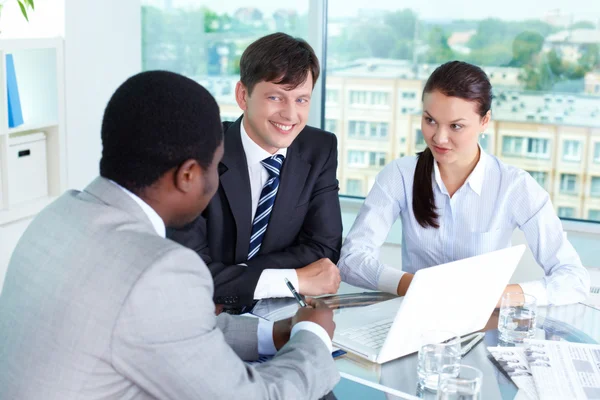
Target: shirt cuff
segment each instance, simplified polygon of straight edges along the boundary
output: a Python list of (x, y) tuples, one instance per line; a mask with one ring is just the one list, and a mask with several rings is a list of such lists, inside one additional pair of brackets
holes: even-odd
[(261, 274), (254, 292), (254, 299), (293, 297), (291, 292), (285, 283), (285, 277), (289, 280), (291, 284), (295, 287), (298, 292), (300, 291), (299, 287), (297, 274), (294, 269), (266, 269)]
[(379, 278), (378, 283), (378, 290), (396, 295), (397, 295), (398, 291), (398, 286), (401, 278), (405, 272), (399, 269), (384, 265)]
[(258, 351), (259, 355), (274, 355), (277, 351), (273, 339), (273, 330), (274, 322), (259, 318), (258, 325), (257, 333), (258, 341)]
[(292, 327), (290, 338), (291, 338), (298, 332), (303, 330), (312, 332), (312, 333), (316, 334), (327, 347), (330, 354), (332, 351), (332, 343), (331, 339), (323, 327), (313, 322), (307, 321), (303, 321), (294, 325), (293, 329)]
[(536, 299), (536, 304), (539, 306), (543, 306), (548, 305), (548, 301), (547, 290), (546, 286), (544, 282), (539, 280), (537, 281), (533, 281), (522, 283), (518, 283), (524, 293), (530, 295), (534, 296)]

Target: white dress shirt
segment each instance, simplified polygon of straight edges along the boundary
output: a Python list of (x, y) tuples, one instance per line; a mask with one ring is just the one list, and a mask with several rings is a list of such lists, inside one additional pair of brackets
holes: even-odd
[[(260, 318), (259, 320), (257, 332), (258, 342), (258, 350), (259, 354), (270, 355), (276, 353), (276, 350), (273, 339), (273, 322)], [(122, 190), (138, 204), (144, 212), (152, 224), (157, 234), (161, 237), (166, 238), (166, 228), (164, 222), (154, 209), (146, 203), (139, 197), (130, 191), (124, 188), (115, 182), (111, 181)], [(323, 329), (322, 327), (318, 326), (319, 328)]]
[[(274, 322), (259, 318), (257, 331), (258, 343), (258, 353), (262, 355), (274, 355), (277, 351), (273, 339), (273, 328)], [(146, 203), (139, 197), (130, 191), (113, 181), (110, 181), (122, 190), (139, 205), (152, 224), (157, 234), (161, 237), (166, 238), (166, 228), (163, 220), (153, 208)], [(331, 353), (332, 349), (332, 343), (329, 336), (323, 327), (313, 322), (308, 321), (304, 321), (295, 325), (292, 329), (290, 337), (293, 337), (298, 331), (305, 330), (312, 332), (318, 336), (328, 348)]]
[[(562, 225), (553, 208), (548, 194), (527, 172), (506, 164), (481, 150), (480, 160), (462, 187), (451, 198), (442, 180), (437, 163), (434, 162), (433, 190), (438, 217), (439, 229), (421, 227), (416, 220), (412, 209), (414, 174), (417, 156), (396, 159), (379, 173), (342, 248), (339, 266), (342, 279), (350, 284), (394, 293), (404, 272), (414, 273), (421, 269), (509, 247), (513, 231), (517, 227), (523, 231), (535, 258), (546, 274), (541, 280), (519, 283), (523, 291), (536, 297), (539, 304), (567, 304), (584, 300), (589, 292), (590, 278), (574, 248), (563, 235)], [(402, 270), (379, 262), (379, 250), (386, 238), (391, 227), (398, 217), (402, 223)]]
[[(265, 150), (253, 141), (248, 135), (245, 129), (243, 119), (240, 125), (241, 139), (247, 162), (251, 191), (251, 201), (252, 219), (253, 221), (263, 187), (269, 178), (269, 174), (260, 161), (273, 155)], [(300, 291), (297, 273), (294, 269), (266, 269), (261, 273), (254, 294), (254, 299), (285, 297), (293, 297), (290, 291), (286, 286), (284, 278), (287, 278), (298, 291)], [(279, 154), (285, 157), (287, 154), (287, 149), (283, 148), (278, 150), (275, 154)]]

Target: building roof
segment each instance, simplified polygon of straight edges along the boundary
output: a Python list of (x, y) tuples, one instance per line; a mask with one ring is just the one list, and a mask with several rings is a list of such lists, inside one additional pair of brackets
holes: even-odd
[(566, 43), (571, 44), (589, 44), (600, 43), (600, 29), (575, 29), (573, 30), (564, 30), (551, 35), (547, 36), (545, 40), (547, 43), (556, 44), (562, 44)]

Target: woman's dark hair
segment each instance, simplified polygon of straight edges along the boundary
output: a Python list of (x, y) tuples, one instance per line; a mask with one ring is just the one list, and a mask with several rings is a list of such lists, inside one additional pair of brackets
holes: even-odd
[(294, 89), (305, 82), (310, 71), (312, 78), (313, 89), (318, 79), (320, 71), (319, 61), (313, 49), (305, 40), (293, 37), (284, 33), (275, 33), (260, 38), (248, 46), (242, 55), (240, 61), (240, 80), (250, 94), (257, 83), (263, 81), (286, 85), (290, 89)]
[[(492, 100), (492, 89), (489, 79), (483, 70), (475, 65), (458, 61), (450, 61), (436, 68), (427, 81), (423, 90), (423, 95), (437, 91), (446, 96), (460, 98), (477, 104), (477, 112), (483, 118), (491, 108)], [(422, 152), (418, 154), (418, 159), (414, 175), (412, 204), (415, 217), (418, 223), (424, 228), (428, 227), (439, 228), (438, 214), (435, 208), (435, 203), (432, 178), (434, 166), (434, 158), (431, 149), (427, 148)]]

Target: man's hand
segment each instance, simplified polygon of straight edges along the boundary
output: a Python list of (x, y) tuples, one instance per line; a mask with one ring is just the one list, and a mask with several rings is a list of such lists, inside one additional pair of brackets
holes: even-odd
[(326, 258), (323, 258), (304, 267), (296, 270), (298, 278), (299, 286), (298, 290), (302, 295), (317, 296), (327, 294), (335, 294), (339, 288), (341, 280), (339, 270), (336, 265)]
[(398, 285), (397, 292), (398, 296), (404, 296), (406, 293), (411, 283), (414, 276), (414, 274), (406, 273), (404, 273), (401, 278)]
[(315, 299), (308, 298), (306, 301), (309, 307), (301, 307), (292, 319), (291, 324), (292, 327), (299, 322), (306, 321), (314, 322), (324, 328), (330, 337), (332, 339), (335, 329), (335, 324), (333, 320), (333, 311), (322, 302)]
[(282, 320), (276, 321), (273, 326), (273, 341), (276, 349), (279, 350), (289, 341), (292, 325), (292, 318), (288, 318)]

